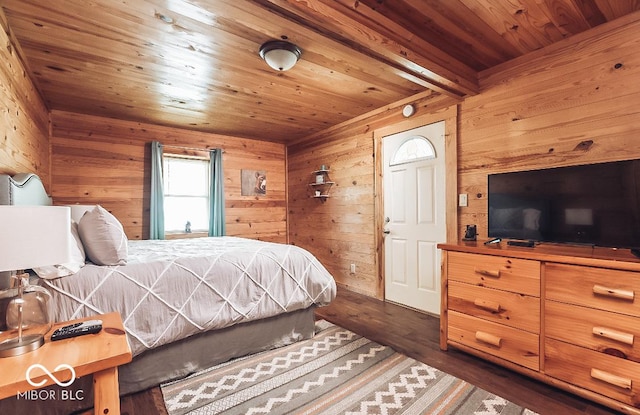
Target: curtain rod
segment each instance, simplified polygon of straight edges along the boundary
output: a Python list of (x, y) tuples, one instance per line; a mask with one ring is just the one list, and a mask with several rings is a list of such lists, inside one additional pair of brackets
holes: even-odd
[[(163, 147), (173, 148), (178, 149), (194, 151), (214, 151), (218, 150), (214, 148), (206, 149), (208, 148), (199, 148), (182, 146), (172, 145), (168, 145), (162, 144)], [(225, 153), (224, 149), (221, 149), (222, 153)]]

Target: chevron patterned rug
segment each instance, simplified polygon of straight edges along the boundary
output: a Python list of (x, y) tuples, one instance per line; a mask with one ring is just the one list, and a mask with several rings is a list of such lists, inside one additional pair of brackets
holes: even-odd
[(535, 413), (459, 379), (325, 321), (318, 321), (314, 338), (274, 350), (231, 361), (168, 384), (161, 386), (169, 415), (240, 414), (447, 414), (471, 415), (518, 414), (535, 415)]

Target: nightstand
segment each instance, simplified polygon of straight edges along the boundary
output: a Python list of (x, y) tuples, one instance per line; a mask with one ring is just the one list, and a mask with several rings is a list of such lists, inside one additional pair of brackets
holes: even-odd
[[(94, 385), (94, 414), (120, 415), (120, 405), (118, 379), (118, 366), (130, 362), (132, 356), (120, 316), (116, 312), (56, 324), (46, 336), (44, 345), (35, 351), (21, 355), (0, 359), (0, 367), (11, 369), (2, 371), (0, 382), (0, 399), (18, 395), (24, 396), (28, 393), (56, 383), (61, 386), (69, 386), (76, 378), (93, 373)], [(103, 328), (99, 333), (80, 336), (53, 342), (50, 341), (51, 335), (55, 329), (72, 323), (100, 318)], [(51, 374), (46, 374), (45, 369)]]

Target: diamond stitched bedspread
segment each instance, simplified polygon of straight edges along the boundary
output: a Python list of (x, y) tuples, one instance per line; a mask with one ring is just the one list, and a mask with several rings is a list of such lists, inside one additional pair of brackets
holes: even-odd
[(214, 237), (173, 240), (157, 240), (129, 241), (129, 258), (126, 266), (97, 266), (89, 263), (74, 275), (53, 280), (42, 280), (52, 293), (55, 321), (62, 321), (114, 311), (120, 312), (134, 356), (143, 352), (201, 332), (223, 328), (239, 323), (261, 319), (309, 307), (327, 305), (336, 297), (335, 280), (311, 253), (297, 246), (232, 237)]

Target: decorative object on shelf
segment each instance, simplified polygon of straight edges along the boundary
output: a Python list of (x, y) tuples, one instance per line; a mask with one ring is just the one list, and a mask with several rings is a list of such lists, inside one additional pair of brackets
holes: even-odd
[(273, 41), (268, 41), (261, 46), (259, 52), (260, 57), (272, 68), (278, 71), (286, 71), (292, 68), (298, 61), (302, 53), (301, 49), (297, 46), (289, 42), (282, 40), (275, 40)]
[(20, 355), (37, 349), (44, 344), (44, 335), (52, 328), (50, 294), (44, 287), (29, 284), (29, 274), (22, 271), (27, 269), (69, 262), (72, 242), (70, 211), (70, 207), (36, 206), (0, 206), (0, 226), (3, 230), (0, 234), (0, 271), (11, 271), (14, 286), (0, 292), (0, 357), (6, 357)]
[(267, 187), (267, 178), (266, 171), (262, 170), (247, 170), (243, 169), (241, 172), (241, 196), (266, 195)]
[(330, 180), (329, 175), (329, 167), (323, 164), (320, 168), (312, 173), (315, 177), (312, 183), (308, 184), (314, 189), (314, 198), (318, 198), (324, 202), (329, 196), (329, 190), (334, 183)]

